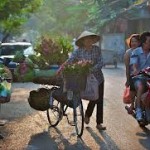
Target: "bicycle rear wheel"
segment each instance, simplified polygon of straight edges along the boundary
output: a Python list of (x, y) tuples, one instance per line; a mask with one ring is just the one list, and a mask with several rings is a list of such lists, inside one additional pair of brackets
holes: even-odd
[(74, 105), (73, 108), (74, 121), (75, 125), (76, 132), (79, 138), (80, 137), (81, 137), (83, 133), (84, 127), (84, 115), (83, 106), (81, 98), (79, 98), (75, 96), (73, 100), (74, 101), (73, 104)]
[(58, 124), (62, 118), (63, 115), (61, 107), (61, 103), (57, 101), (57, 100), (53, 98), (53, 103), (52, 107), (47, 110), (47, 118), (50, 125), (50, 126), (54, 127), (58, 125)]

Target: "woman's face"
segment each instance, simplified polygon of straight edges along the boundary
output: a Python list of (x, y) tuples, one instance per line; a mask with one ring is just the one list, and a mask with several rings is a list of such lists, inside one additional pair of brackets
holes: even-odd
[(87, 37), (83, 40), (83, 44), (85, 47), (92, 46), (93, 42), (93, 37)]
[(144, 42), (143, 45), (144, 49), (150, 51), (150, 36), (149, 36), (147, 37), (146, 38), (145, 44)]
[(130, 45), (132, 49), (133, 49), (137, 48), (140, 44), (140, 43), (136, 38), (132, 37), (131, 40), (131, 41)]

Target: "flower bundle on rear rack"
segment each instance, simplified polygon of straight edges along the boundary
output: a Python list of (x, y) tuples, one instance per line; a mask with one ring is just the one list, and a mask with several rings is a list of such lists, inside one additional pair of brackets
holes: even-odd
[(72, 90), (75, 91), (80, 90), (80, 91), (84, 90), (86, 86), (86, 82), (87, 76), (89, 72), (92, 65), (92, 63), (91, 62), (86, 60), (81, 60), (83, 61), (79, 61), (75, 63), (65, 65), (65, 68), (63, 70), (64, 88), (64, 91), (68, 90)]

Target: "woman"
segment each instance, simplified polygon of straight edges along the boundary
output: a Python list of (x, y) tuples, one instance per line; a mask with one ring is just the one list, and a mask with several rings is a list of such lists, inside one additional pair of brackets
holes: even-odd
[[(90, 118), (93, 112), (95, 106), (97, 103), (97, 112), (96, 117), (97, 129), (101, 130), (105, 130), (107, 128), (102, 126), (103, 120), (103, 104), (104, 86), (104, 79), (103, 75), (102, 70), (101, 71), (103, 65), (101, 51), (99, 47), (95, 45), (92, 44), (94, 44), (100, 40), (100, 36), (95, 34), (88, 31), (85, 31), (81, 33), (81, 34), (77, 39), (75, 43), (78, 47), (76, 50), (74, 50), (70, 57), (64, 64), (74, 62), (74, 61), (87, 60), (92, 62), (93, 66), (91, 69), (91, 73), (93, 73), (99, 83), (99, 97), (94, 103), (93, 101), (88, 103), (87, 109), (85, 113), (85, 122), (87, 125), (90, 121)], [(58, 71), (59, 72), (61, 69)]]
[(125, 84), (127, 87), (130, 86), (130, 93), (132, 101), (129, 111), (130, 112), (132, 113), (132, 111), (134, 108), (134, 104), (135, 90), (133, 85), (131, 76), (133, 72), (133, 69), (131, 64), (130, 66), (130, 61), (131, 55), (134, 49), (140, 46), (140, 35), (138, 34), (132, 34), (126, 41), (127, 44), (129, 48), (126, 52), (124, 56), (124, 60), (126, 69), (126, 82)]

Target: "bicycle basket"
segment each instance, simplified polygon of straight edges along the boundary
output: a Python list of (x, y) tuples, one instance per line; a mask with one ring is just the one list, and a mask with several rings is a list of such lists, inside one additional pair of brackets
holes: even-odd
[(31, 91), (28, 99), (29, 104), (32, 108), (40, 111), (44, 111), (48, 109), (49, 109), (50, 106), (49, 105), (50, 91), (48, 89), (42, 88), (37, 89), (39, 90), (35, 90)]
[(77, 90), (81, 91), (85, 90), (86, 84), (86, 78), (88, 77), (81, 75), (67, 74), (69, 75), (64, 75), (63, 82), (64, 80), (64, 85), (63, 90), (64, 92), (68, 90), (77, 91)]

